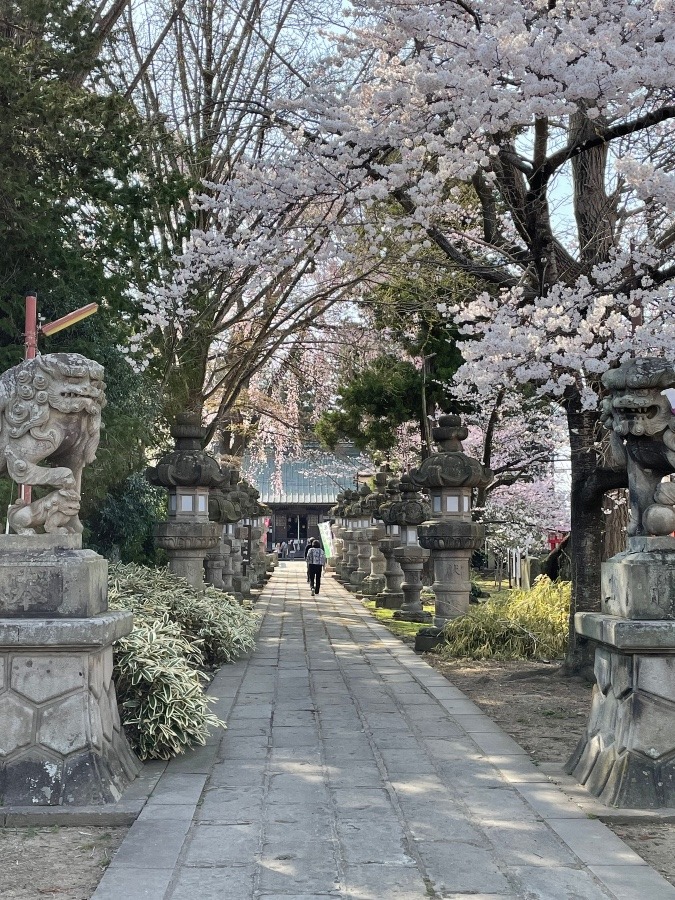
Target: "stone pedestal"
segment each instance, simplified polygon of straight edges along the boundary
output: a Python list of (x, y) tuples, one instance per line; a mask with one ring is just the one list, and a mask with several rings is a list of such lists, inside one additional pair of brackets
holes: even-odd
[(602, 565), (602, 613), (578, 613), (574, 619), (577, 632), (598, 644), (595, 657), (596, 682), (586, 732), (567, 766), (567, 771), (605, 804), (621, 808), (655, 809), (675, 806), (675, 541), (671, 538), (629, 538), (627, 551), (614, 557)]
[(164, 522), (156, 523), (155, 528), (156, 543), (160, 548), (165, 549), (169, 556), (169, 568), (172, 573), (186, 579), (193, 588), (203, 591), (204, 577), (204, 559), (208, 552), (218, 544), (223, 527), (218, 522), (189, 522), (168, 520)]
[(357, 550), (357, 567), (350, 575), (348, 587), (355, 591), (360, 589), (363, 581), (369, 573), (370, 569), (370, 546), (364, 529), (355, 532), (355, 542)]
[[(224, 588), (230, 591), (238, 602), (242, 602), (243, 598), (241, 591), (242, 565), (241, 541), (232, 534), (227, 534), (223, 536), (223, 543), (229, 552), (226, 554), (223, 572), (224, 585), (229, 583), (229, 588)], [(235, 588), (235, 582), (240, 586)]]
[(233, 571), (232, 582), (234, 594), (237, 600), (241, 601), (250, 592), (250, 582), (245, 572), (245, 565), (243, 556), (242, 537), (242, 528), (235, 526), (235, 536), (232, 540), (232, 557)]
[(369, 574), (364, 578), (361, 588), (364, 595), (374, 597), (384, 589), (385, 583), (385, 579), (384, 574), (386, 565), (386, 561), (379, 547), (379, 542), (385, 536), (384, 528), (373, 526), (366, 529), (366, 536), (370, 549), (370, 554), (369, 558), (370, 568)]
[(577, 632), (602, 644), (596, 649), (595, 666), (596, 679), (587, 730), (567, 766), (567, 771), (605, 804), (612, 807), (650, 809), (675, 806), (675, 621), (637, 621), (591, 613), (581, 613), (576, 616)]
[(471, 584), (470, 577), (470, 564), (472, 553), (484, 540), (484, 526), (468, 521), (441, 521), (424, 523), (419, 527), (420, 543), (431, 551), (434, 575), (432, 589), (435, 595), (434, 627), (441, 628), (448, 622), (467, 613), (469, 608)]
[(401, 567), (404, 575), (404, 579), (401, 586), (404, 598), (401, 608), (394, 613), (393, 617), (402, 620), (421, 623), (430, 622), (432, 618), (430, 614), (424, 611), (420, 598), (422, 587), (422, 573), (424, 564), (429, 557), (429, 551), (417, 546), (413, 545), (394, 548), (394, 557)]
[(379, 540), (379, 548), (385, 560), (385, 567), (384, 571), (385, 587), (376, 597), (376, 607), (399, 610), (404, 600), (401, 586), (404, 578), (403, 571), (400, 565), (394, 557), (394, 549), (399, 546), (399, 537), (388, 537)]
[(352, 573), (358, 568), (358, 546), (355, 535), (354, 529), (349, 529), (344, 532), (345, 549), (344, 552), (344, 561), (340, 571), (340, 579), (347, 587), (349, 584)]
[(204, 562), (205, 572), (205, 579), (208, 584), (220, 590), (224, 590), (223, 573), (224, 556), (223, 552), (222, 533), (222, 525), (221, 528), (221, 535), (216, 545), (207, 552)]
[(121, 728), (112, 676), (112, 642), (130, 633), (133, 621), (131, 612), (107, 610), (107, 562), (92, 551), (82, 550), (79, 535), (0, 536), (0, 795), (5, 806), (42, 806), (102, 804), (117, 800), (128, 783), (138, 774), (141, 765), (131, 752)]

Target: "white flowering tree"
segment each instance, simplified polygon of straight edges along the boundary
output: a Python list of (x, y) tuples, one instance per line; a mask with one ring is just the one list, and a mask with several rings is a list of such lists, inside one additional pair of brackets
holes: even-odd
[[(634, 354), (672, 352), (674, 337), (674, 165), (675, 7), (665, 0), (486, 0), (437, 3), (424, 0), (356, 0), (357, 29), (344, 43), (346, 54), (377, 56), (360, 92), (329, 117), (332, 132), (339, 126), (352, 165), (369, 174), (358, 194), (366, 205), (387, 196), (407, 214), (410, 230), (442, 250), (449, 264), (493, 286), (465, 308), (467, 332), (477, 339), (467, 348), (464, 380), (486, 392), (526, 385), (560, 402), (566, 410), (572, 459), (572, 546), (575, 610), (599, 606), (599, 562), (603, 528), (602, 495), (622, 483), (623, 475), (602, 464), (597, 408), (600, 374), (612, 364)], [(462, 227), (450, 226), (469, 194), (475, 199), (474, 215), (465, 214)], [(569, 666), (584, 665), (584, 651), (572, 639)]]
[[(367, 270), (401, 241), (400, 262), (414, 270), (417, 255), (436, 247), (445, 267), (476, 279), (481, 294), (451, 315), (463, 314), (472, 342), (463, 376), (464, 383), (489, 394), (521, 387), (555, 399), (566, 411), (571, 450), (574, 611), (599, 605), (599, 562), (603, 527), (602, 494), (621, 485), (624, 476), (604, 464), (599, 442), (597, 404), (601, 372), (628, 355), (670, 352), (673, 345), (675, 206), (673, 139), (675, 68), (675, 6), (666, 0), (353, 0), (349, 25), (335, 36), (335, 52), (304, 90), (286, 99), (278, 94), (264, 103), (276, 135), (285, 134), (277, 158), (263, 165), (254, 160), (236, 183), (211, 191), (209, 214), (219, 230), (196, 235), (184, 259), (186, 284), (199, 271), (254, 272), (253, 288), (264, 293), (284, 282), (290, 257), (327, 267), (347, 285), (358, 264)], [(583, 665), (589, 655), (571, 640), (569, 666)], [(178, 279), (165, 304), (183, 302), (186, 288)], [(286, 222), (283, 242), (265, 223)], [(346, 74), (342, 87), (330, 70)]]
[(276, 99), (294, 103), (308, 88), (308, 71), (315, 71), (320, 27), (331, 24), (332, 0), (255, 0), (233, 4), (183, 0), (140, 0), (126, 6), (110, 55), (118, 65), (110, 84), (130, 96), (148, 120), (164, 122), (166, 139), (156, 145), (156, 165), (167, 185), (183, 179), (193, 185), (192, 194), (170, 208), (158, 206), (155, 219), (156, 239), (166, 255), (166, 269), (161, 280), (141, 298), (148, 331), (133, 349), (161, 371), (168, 411), (209, 408), (211, 426), (209, 439), (243, 394), (255, 388), (250, 379), (269, 363), (274, 367), (294, 358), (298, 336), (319, 328), (328, 309), (360, 283), (364, 272), (349, 265), (349, 255), (339, 233), (339, 223), (352, 206), (350, 200), (319, 188), (322, 175), (284, 163), (295, 150), (299, 138), (274, 119)]

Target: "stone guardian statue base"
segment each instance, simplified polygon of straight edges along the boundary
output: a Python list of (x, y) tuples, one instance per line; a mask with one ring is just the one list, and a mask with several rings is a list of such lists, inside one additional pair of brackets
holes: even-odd
[(601, 613), (578, 613), (575, 618), (576, 632), (597, 643), (593, 699), (586, 731), (566, 770), (604, 803), (613, 807), (647, 809), (675, 807), (675, 539), (669, 535), (675, 530), (675, 483), (661, 480), (675, 470), (675, 418), (663, 390), (675, 385), (675, 370), (667, 360), (638, 359), (605, 373), (603, 383), (610, 393), (603, 406), (603, 421), (610, 430), (615, 463), (627, 467), (631, 513), (626, 551), (602, 564)]
[[(9, 510), (9, 523), (19, 533), (0, 536), (0, 801), (4, 807), (77, 806), (114, 802), (141, 769), (121, 729), (112, 674), (112, 643), (132, 631), (132, 613), (107, 609), (107, 561), (91, 550), (82, 550), (78, 513), (81, 474), (84, 464), (92, 461), (98, 442), (101, 410), (105, 403), (102, 367), (76, 354), (55, 354), (28, 360), (0, 376), (0, 474), (3, 467), (17, 483), (54, 488), (51, 493), (31, 503), (16, 502)], [(48, 457), (53, 467), (38, 465)]]

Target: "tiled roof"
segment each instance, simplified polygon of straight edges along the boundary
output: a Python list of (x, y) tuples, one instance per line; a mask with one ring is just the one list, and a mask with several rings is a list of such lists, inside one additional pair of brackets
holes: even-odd
[(344, 488), (355, 488), (357, 471), (364, 471), (364, 460), (362, 456), (351, 453), (344, 456), (338, 456), (313, 450), (309, 458), (290, 459), (282, 463), (279, 480), (275, 460), (271, 457), (265, 465), (251, 468), (245, 459), (243, 468), (247, 479), (252, 482), (260, 492), (260, 501), (265, 504), (284, 505), (334, 505), (338, 495)]

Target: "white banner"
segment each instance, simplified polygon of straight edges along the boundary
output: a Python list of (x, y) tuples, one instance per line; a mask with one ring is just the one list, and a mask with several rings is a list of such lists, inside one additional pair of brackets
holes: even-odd
[(329, 522), (320, 522), (318, 526), (324, 551), (328, 559), (335, 557), (335, 553), (332, 534)]

